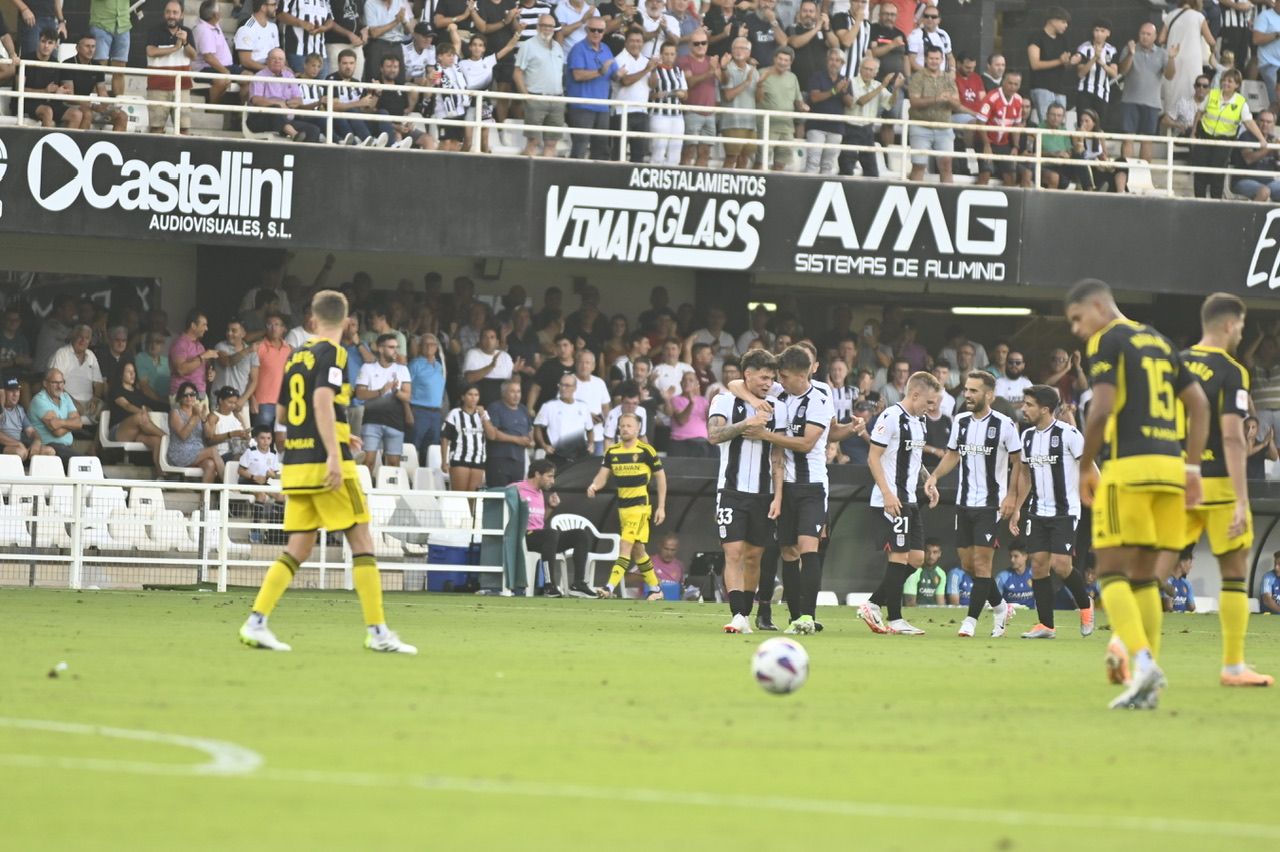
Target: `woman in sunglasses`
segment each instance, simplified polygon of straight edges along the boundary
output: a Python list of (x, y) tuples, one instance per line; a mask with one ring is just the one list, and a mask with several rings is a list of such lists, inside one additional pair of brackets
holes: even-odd
[(188, 467), (199, 468), (202, 472), (202, 481), (206, 483), (219, 482), (223, 476), (224, 464), (214, 447), (206, 444), (204, 412), (198, 401), (196, 388), (191, 382), (183, 382), (177, 390), (176, 397), (177, 406), (169, 415), (170, 439), (167, 456), (168, 463), (176, 467)]

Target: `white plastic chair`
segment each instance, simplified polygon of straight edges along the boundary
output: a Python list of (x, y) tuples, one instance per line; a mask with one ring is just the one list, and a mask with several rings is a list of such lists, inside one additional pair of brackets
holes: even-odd
[[(232, 460), (225, 463), (224, 468), (223, 483), (227, 485), (235, 485), (239, 484), (239, 461)], [(246, 502), (251, 504), (255, 501), (253, 495), (244, 492), (228, 491), (228, 500), (235, 501)]]
[(397, 498), (391, 495), (371, 494), (368, 498), (371, 521), (370, 530), (374, 542), (375, 556), (402, 559), (405, 553), (400, 542), (384, 533), (382, 528), (389, 524), (397, 506)]
[(170, 439), (168, 432), (161, 439), (159, 450), (160, 473), (162, 476), (175, 475), (191, 479), (202, 479), (204, 473), (200, 468), (184, 467), (175, 466), (169, 463), (167, 458)]
[(110, 411), (104, 409), (99, 417), (98, 441), (101, 449), (119, 449), (125, 453), (132, 452), (147, 452), (147, 447), (144, 443), (137, 441), (119, 441), (110, 439)]
[(439, 468), (421, 467), (416, 472), (414, 479), (414, 490), (423, 491), (447, 491), (447, 483), (443, 473)]
[[(400, 467), (404, 474), (405, 483), (413, 483), (415, 474), (420, 467), (419, 455), (416, 447), (406, 442), (403, 447)], [(408, 488), (408, 484), (404, 487)]]
[[(568, 530), (585, 529), (598, 540), (612, 543), (610, 550), (605, 552), (592, 552), (588, 555), (586, 566), (587, 576), (583, 578), (587, 585), (594, 588), (595, 567), (594, 563), (602, 561), (611, 564), (617, 560), (620, 552), (621, 535), (600, 533), (588, 519), (582, 516), (573, 514), (559, 514), (552, 517), (550, 525), (553, 530)], [(568, 583), (568, 559), (573, 550), (562, 553), (561, 558), (566, 560), (566, 568), (562, 573), (562, 586)], [(561, 590), (567, 592), (567, 587)]]
[(440, 471), (442, 462), (441, 447), (437, 444), (432, 444), (428, 446), (427, 453), (426, 466)]
[(372, 476), (367, 466), (360, 464), (356, 465), (358, 479), (360, 483), (362, 491), (367, 494), (373, 490), (373, 481)]
[(403, 467), (391, 467), (387, 465), (383, 465), (378, 468), (376, 483), (377, 490), (409, 491), (409, 479)]
[(0, 498), (8, 500), (12, 486), (12, 484), (4, 480), (19, 480), (27, 478), (21, 459), (14, 455), (0, 455)]
[[(14, 485), (10, 491), (8, 505), (0, 505), (0, 547), (31, 546), (31, 534), (29, 523), (34, 517), (37, 504), (41, 498), (37, 490), (30, 486)], [(16, 456), (7, 456), (12, 459), (17, 460)]]
[[(56, 456), (41, 456), (31, 457), (29, 464), (29, 476), (34, 479), (66, 479), (66, 473), (62, 460)], [(47, 498), (49, 493), (47, 485), (43, 494)]]
[(160, 488), (148, 486), (135, 486), (130, 489), (128, 500), (128, 509), (131, 514), (141, 518), (150, 518), (166, 508), (163, 492)]

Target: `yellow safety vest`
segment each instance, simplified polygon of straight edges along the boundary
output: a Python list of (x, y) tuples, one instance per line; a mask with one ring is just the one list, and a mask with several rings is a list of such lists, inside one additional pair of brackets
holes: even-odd
[(1228, 101), (1224, 103), (1221, 89), (1212, 89), (1206, 99), (1201, 127), (1204, 133), (1211, 137), (1235, 138), (1238, 134), (1244, 109), (1247, 103), (1245, 97), (1238, 92)]

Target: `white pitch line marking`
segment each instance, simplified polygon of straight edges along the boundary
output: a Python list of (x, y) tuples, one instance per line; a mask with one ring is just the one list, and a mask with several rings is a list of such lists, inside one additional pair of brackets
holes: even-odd
[(751, 811), (798, 812), (842, 817), (982, 824), (1003, 826), (1119, 830), (1143, 833), (1182, 834), (1280, 841), (1280, 827), (1261, 824), (1131, 815), (1108, 815), (914, 806), (875, 802), (707, 792), (687, 792), (641, 788), (615, 788), (563, 783), (367, 772), (263, 768), (263, 758), (254, 751), (228, 742), (166, 733), (59, 722), (0, 718), (0, 726), (86, 735), (97, 735), (180, 746), (205, 752), (212, 759), (206, 764), (184, 765), (87, 758), (62, 758), (16, 754), (0, 755), (0, 766), (100, 771), (106, 773), (161, 775), (246, 776), (266, 782), (306, 783), (350, 787), (403, 789), (475, 795), (632, 802), (637, 804), (692, 805), (718, 809), (731, 808)]
[(10, 763), (9, 757), (20, 765), (30, 765), (31, 761), (42, 759), (53, 765), (109, 771), (140, 772), (150, 771), (154, 774), (242, 775), (251, 773), (262, 767), (263, 759), (257, 752), (230, 742), (170, 733), (47, 720), (10, 718), (0, 717), (0, 727), (78, 735), (97, 736), (176, 746), (203, 752), (210, 760), (197, 764), (171, 764), (74, 758), (42, 758), (30, 755), (14, 755), (2, 756), (5, 763)]

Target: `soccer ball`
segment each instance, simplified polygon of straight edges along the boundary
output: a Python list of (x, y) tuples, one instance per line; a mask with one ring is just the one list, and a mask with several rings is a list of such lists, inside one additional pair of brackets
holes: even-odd
[(788, 638), (774, 637), (765, 641), (759, 646), (752, 659), (752, 672), (756, 681), (766, 692), (779, 695), (791, 693), (798, 689), (806, 682), (809, 671), (809, 660), (807, 652), (800, 644)]

